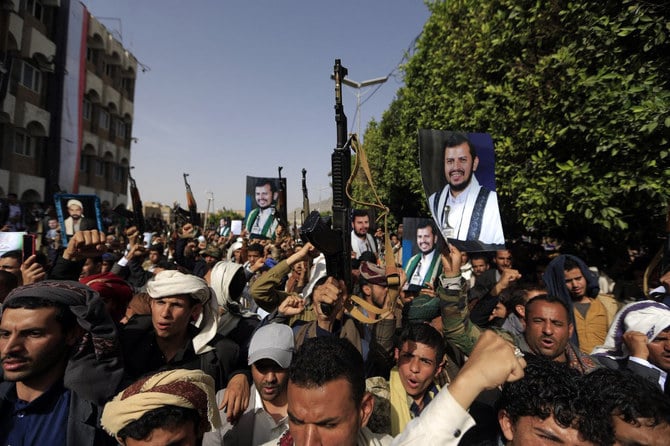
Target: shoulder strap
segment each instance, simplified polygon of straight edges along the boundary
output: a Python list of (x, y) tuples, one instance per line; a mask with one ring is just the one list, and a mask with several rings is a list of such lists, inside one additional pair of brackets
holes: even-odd
[(484, 212), (490, 191), (485, 186), (481, 186), (474, 205), (468, 232), (466, 239), (469, 240), (478, 240), (482, 227)]
[(434, 218), (439, 220), (440, 216), (439, 205), (442, 193), (446, 189), (443, 187), (436, 192), (435, 195), (433, 203), (433, 212)]

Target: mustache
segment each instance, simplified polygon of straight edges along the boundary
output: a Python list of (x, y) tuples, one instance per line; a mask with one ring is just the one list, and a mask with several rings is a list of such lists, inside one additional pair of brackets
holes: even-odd
[(10, 353), (0, 358), (0, 363), (4, 363), (7, 360), (17, 360), (15, 359), (22, 360), (27, 360), (28, 358), (24, 356), (13, 354)]

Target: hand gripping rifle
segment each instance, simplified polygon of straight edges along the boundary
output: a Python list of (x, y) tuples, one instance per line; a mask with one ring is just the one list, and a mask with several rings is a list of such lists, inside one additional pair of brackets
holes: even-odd
[[(326, 256), (326, 266), (328, 275), (344, 281), (351, 295), (352, 290), (351, 261), (350, 251), (351, 241), (349, 216), (350, 212), (350, 201), (346, 193), (346, 184), (351, 174), (351, 161), (350, 142), (347, 138), (347, 120), (342, 102), (342, 82), (347, 73), (347, 69), (341, 65), (341, 60), (336, 58), (334, 68), (335, 92), (335, 117), (337, 132), (337, 145), (331, 157), (332, 173), (333, 205), (332, 228), (330, 219), (321, 217), (318, 211), (311, 212), (305, 221), (301, 230), (301, 237), (311, 243)], [(322, 304), (322, 311), (328, 315), (333, 308), (323, 308), (331, 306)]]
[(200, 216), (197, 211), (197, 204), (196, 202), (190, 186), (187, 180), (188, 174), (183, 172), (184, 184), (185, 182), (187, 204), (190, 218), (190, 223), (195, 226), (201, 226)]

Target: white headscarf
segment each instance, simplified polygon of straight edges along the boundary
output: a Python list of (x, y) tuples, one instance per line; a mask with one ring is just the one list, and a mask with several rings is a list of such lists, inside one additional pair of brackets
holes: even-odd
[(625, 306), (616, 314), (613, 322), (609, 329), (603, 345), (595, 347), (591, 354), (611, 356), (617, 358), (628, 357), (630, 353), (623, 339), (623, 334), (630, 331), (637, 331), (645, 334), (649, 342), (653, 341), (658, 335), (662, 331), (670, 326), (670, 308), (664, 304), (649, 300), (645, 300), (631, 303)]
[(203, 309), (202, 318), (198, 325), (200, 329), (198, 333), (192, 340), (194, 350), (196, 354), (201, 354), (215, 349), (207, 343), (216, 336), (218, 325), (218, 310), (214, 292), (207, 284), (205, 280), (191, 274), (184, 274), (176, 270), (164, 270), (155, 275), (154, 278), (147, 283), (147, 292), (152, 299), (163, 297), (181, 295), (185, 294), (190, 296), (194, 299), (203, 304)]
[(231, 245), (227, 252), (227, 256), (226, 257), (228, 261), (232, 261), (233, 259), (234, 251), (238, 249), (240, 249), (244, 246), (242, 241), (239, 239)]
[(241, 318), (258, 318), (258, 314), (244, 310), (240, 310), (238, 302), (234, 298), (230, 296), (229, 286), (237, 271), (243, 268), (241, 264), (225, 261), (220, 261), (215, 264), (210, 273), (210, 283), (219, 305), (223, 309), (223, 313), (219, 319), (219, 325), (218, 329), (219, 333), (225, 336), (231, 332), (238, 324)]

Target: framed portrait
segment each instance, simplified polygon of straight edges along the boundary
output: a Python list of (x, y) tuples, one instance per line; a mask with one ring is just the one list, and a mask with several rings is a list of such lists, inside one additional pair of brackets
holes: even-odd
[(280, 222), (287, 222), (286, 197), (286, 179), (262, 177), (255, 177), (247, 176), (246, 181), (245, 212), (244, 228), (249, 232), (249, 238), (266, 239), (272, 239), (275, 235), (276, 229)]
[(351, 251), (355, 253), (355, 258), (358, 259), (363, 252), (369, 251), (374, 253), (376, 257), (379, 257), (379, 247), (374, 237), (375, 232), (377, 228), (376, 220), (377, 214), (375, 209), (365, 208), (359, 208), (357, 209), (352, 209), (350, 218), (351, 226)]
[(100, 199), (97, 195), (65, 194), (55, 194), (54, 199), (58, 219), (61, 229), (61, 236), (63, 245), (66, 245), (75, 232), (79, 230), (91, 230), (96, 229), (102, 231), (102, 223)]
[(462, 251), (472, 252), (479, 251), (491, 251), (504, 248), (505, 241), (496, 192), (495, 173), (495, 155), (493, 141), (490, 135), (485, 133), (469, 133), (454, 131), (421, 129), (419, 133), (419, 146), (422, 181), (429, 209), (439, 231), (446, 240)]

